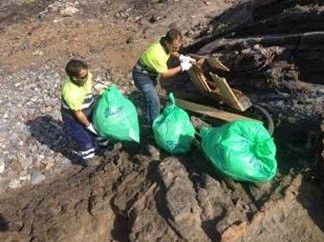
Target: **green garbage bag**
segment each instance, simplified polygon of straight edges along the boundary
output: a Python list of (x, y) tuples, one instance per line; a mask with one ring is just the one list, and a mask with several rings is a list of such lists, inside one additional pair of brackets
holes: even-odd
[(277, 164), (275, 157), (276, 152), (276, 148), (272, 138), (262, 124), (256, 121), (238, 120), (216, 128), (203, 127), (200, 132), (202, 140), (201, 144), (204, 152), (215, 167), (235, 180), (242, 181), (259, 182), (268, 181), (272, 179), (276, 172)]
[(187, 113), (183, 110), (176, 106), (174, 97), (172, 93), (169, 93), (169, 99), (170, 103), (157, 118), (153, 121), (153, 127), (154, 139), (158, 146), (166, 151), (171, 154), (177, 154), (184, 153), (188, 152), (191, 148), (192, 141), (195, 134), (195, 130), (193, 126)]
[(125, 97), (122, 94), (116, 86), (117, 85), (113, 85), (106, 89), (100, 97), (96, 106), (93, 113), (92, 121), (95, 128), (98, 132), (100, 136), (111, 139), (115, 140), (124, 141), (132, 141), (139, 142), (139, 125), (137, 112), (135, 107), (133, 103)]

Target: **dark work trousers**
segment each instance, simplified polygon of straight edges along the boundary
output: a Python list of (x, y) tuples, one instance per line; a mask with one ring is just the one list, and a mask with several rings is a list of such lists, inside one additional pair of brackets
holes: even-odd
[(139, 91), (143, 94), (145, 100), (146, 112), (146, 118), (149, 124), (151, 125), (157, 116), (159, 115), (161, 106), (159, 98), (156, 90), (155, 87), (157, 83), (157, 74), (151, 74), (145, 71), (143, 72), (142, 70), (138, 70), (134, 68), (132, 72), (132, 74), (135, 85)]
[[(81, 157), (85, 159), (90, 158), (94, 156), (95, 150), (94, 139), (98, 138), (85, 128), (75, 117), (74, 113), (71, 111), (62, 107), (61, 106), (61, 111), (63, 122), (63, 128), (65, 132), (69, 135), (76, 144), (77, 146), (78, 152)], [(92, 111), (95, 105), (95, 101), (89, 108), (82, 110), (85, 113), (89, 120), (91, 120), (91, 117)]]

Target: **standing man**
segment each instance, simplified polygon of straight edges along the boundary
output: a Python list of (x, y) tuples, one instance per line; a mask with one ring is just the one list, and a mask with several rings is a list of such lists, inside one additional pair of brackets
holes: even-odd
[[(159, 74), (165, 79), (166, 79), (182, 71), (186, 71), (190, 69), (194, 60), (188, 56), (180, 55), (179, 51), (183, 41), (182, 35), (180, 31), (176, 29), (172, 29), (167, 32), (165, 36), (150, 45), (143, 53), (134, 67), (132, 73), (135, 85), (141, 92), (144, 96), (146, 107), (146, 117), (149, 124), (151, 125), (160, 112), (160, 101), (155, 87), (157, 84), (157, 78)], [(171, 55), (178, 57), (180, 61), (180, 65), (169, 69), (167, 65), (167, 62)]]
[(91, 114), (95, 104), (92, 87), (92, 75), (89, 71), (88, 65), (84, 61), (76, 59), (71, 59), (67, 64), (65, 69), (67, 76), (63, 84), (61, 112), (63, 121), (63, 126), (67, 133), (77, 145), (77, 153), (82, 159), (82, 165), (87, 166), (89, 159), (93, 158), (95, 154), (95, 147), (93, 139), (97, 140), (99, 146), (105, 147), (109, 145), (109, 140), (99, 137), (91, 122)]

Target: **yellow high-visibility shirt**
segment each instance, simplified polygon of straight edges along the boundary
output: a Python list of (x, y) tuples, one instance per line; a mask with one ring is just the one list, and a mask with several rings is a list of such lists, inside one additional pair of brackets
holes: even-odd
[(144, 52), (141, 57), (141, 62), (151, 70), (153, 70), (158, 73), (164, 73), (168, 70), (167, 63), (168, 60), (170, 56), (165, 50), (161, 44), (160, 41), (156, 41), (147, 48)]
[(88, 102), (92, 101), (91, 99), (93, 98), (92, 93), (92, 74), (89, 72), (87, 81), (86, 82), (83, 86), (79, 86), (74, 83), (68, 78), (64, 81), (63, 85), (62, 96), (64, 101), (69, 108), (74, 111), (79, 111), (85, 108), (86, 107)]

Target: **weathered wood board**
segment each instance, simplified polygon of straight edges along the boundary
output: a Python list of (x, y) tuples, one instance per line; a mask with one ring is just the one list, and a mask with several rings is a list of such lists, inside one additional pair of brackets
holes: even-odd
[(233, 89), (230, 88), (225, 78), (222, 78), (216, 75), (217, 74), (210, 73), (210, 75), (215, 83), (219, 89), (219, 90), (218, 94), (223, 101), (230, 106), (238, 110), (243, 111), (252, 106), (252, 104), (249, 99), (240, 92), (240, 91)]
[(203, 70), (202, 66), (205, 61), (214, 69), (219, 69), (229, 71), (229, 69), (224, 65), (215, 57), (201, 57), (193, 56), (198, 60), (196, 64), (188, 71), (192, 81), (195, 87), (203, 94), (218, 101), (222, 101), (231, 107), (235, 109), (240, 111), (244, 111), (249, 108), (252, 104), (249, 99), (242, 93), (238, 90), (230, 88), (225, 78), (221, 78), (212, 72), (209, 73), (210, 77), (207, 78)]
[(201, 114), (217, 119), (229, 122), (236, 120), (242, 119), (247, 120), (255, 120), (241, 115), (228, 112), (211, 107), (195, 103), (180, 99), (176, 99), (176, 105), (186, 110)]

